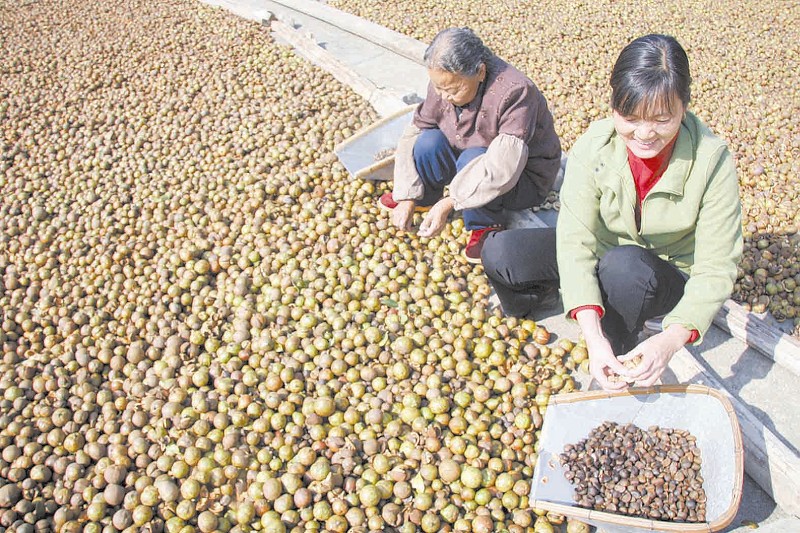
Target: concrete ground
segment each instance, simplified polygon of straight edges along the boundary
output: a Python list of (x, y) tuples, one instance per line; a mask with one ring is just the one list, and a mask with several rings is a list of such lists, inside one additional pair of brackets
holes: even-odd
[[(425, 69), (419, 62), (426, 45), (372, 23), (310, 0), (205, 0), (208, 4), (220, 6), (238, 15), (261, 22), (273, 14), (285, 23), (313, 40), (356, 73), (390, 95), (406, 103), (418, 101), (425, 93), (427, 78)], [(796, 384), (798, 378), (757, 351), (717, 327), (712, 327), (701, 346), (688, 348), (691, 353), (710, 374), (751, 412), (768, 429), (777, 435), (796, 459), (800, 446), (800, 412), (797, 408), (800, 393)], [(781, 509), (750, 477), (746, 476), (742, 501), (735, 519), (725, 531), (739, 533), (759, 528), (766, 532), (800, 532), (800, 520)], [(537, 319), (558, 337), (577, 339), (580, 333), (576, 325), (565, 320), (562, 309), (558, 307), (541, 313)], [(548, 224), (552, 227), (558, 214), (554, 211), (540, 211), (535, 218), (531, 212), (519, 213), (515, 223), (519, 226)]]

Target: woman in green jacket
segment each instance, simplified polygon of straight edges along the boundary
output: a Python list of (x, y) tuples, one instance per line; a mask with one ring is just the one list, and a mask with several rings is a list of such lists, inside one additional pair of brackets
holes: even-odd
[[(588, 348), (591, 374), (604, 389), (622, 389), (629, 383), (648, 387), (656, 382), (674, 354), (687, 342), (699, 342), (723, 302), (731, 293), (742, 248), (740, 199), (733, 158), (724, 141), (714, 136), (687, 108), (690, 98), (690, 78), (687, 54), (673, 37), (653, 34), (636, 39), (623, 49), (612, 71), (612, 117), (593, 123), (571, 150), (561, 191), (561, 207), (556, 232), (557, 266), (565, 312), (579, 323)], [(526, 243), (545, 243), (540, 230), (531, 228), (502, 232), (485, 241), (482, 262), (504, 306), (521, 315), (531, 311), (519, 302), (537, 302), (535, 293), (553, 279), (552, 251), (538, 249), (525, 255)], [(647, 320), (664, 315), (662, 332), (638, 343), (638, 336)], [(642, 357), (637, 367), (629, 369), (621, 361)], [(615, 374), (623, 376), (622, 380), (608, 379)]]

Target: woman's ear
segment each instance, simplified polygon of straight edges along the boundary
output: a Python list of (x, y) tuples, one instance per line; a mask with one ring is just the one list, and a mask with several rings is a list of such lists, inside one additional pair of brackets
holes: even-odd
[(481, 63), (481, 64), (478, 71), (479, 81), (481, 82), (485, 81), (486, 73), (487, 69), (486, 67), (486, 63)]

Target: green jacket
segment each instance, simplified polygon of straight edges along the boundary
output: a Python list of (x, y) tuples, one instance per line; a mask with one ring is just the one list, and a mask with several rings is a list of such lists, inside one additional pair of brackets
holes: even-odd
[(561, 191), (561, 209), (557, 226), (557, 254), (564, 308), (568, 312), (582, 305), (603, 306), (596, 273), (597, 262), (609, 249), (623, 245), (636, 245), (646, 248), (689, 275), (683, 298), (664, 320), (664, 325), (681, 324), (700, 333), (699, 343), (721, 305), (731, 293), (743, 247), (738, 183), (733, 158), (724, 141), (714, 136), (696, 116), (686, 112), (667, 170), (643, 201), (641, 211), (641, 230), (637, 231), (635, 216), (637, 197), (624, 142), (616, 133), (611, 118), (594, 122), (571, 150)]

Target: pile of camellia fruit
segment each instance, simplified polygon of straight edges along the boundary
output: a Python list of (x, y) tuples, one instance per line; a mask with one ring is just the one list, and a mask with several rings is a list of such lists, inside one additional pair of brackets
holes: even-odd
[(136, 0), (98, 2), (31, 0), (0, 3), (0, 296), (0, 531), (33, 532), (391, 531), (549, 531), (564, 518), (532, 510), (527, 500), (542, 414), (550, 394), (575, 388), (571, 371), (586, 363), (586, 348), (551, 335), (535, 322), (505, 319), (487, 305), (489, 286), (483, 273), (460, 258), (467, 235), (455, 220), (440, 237), (428, 240), (394, 230), (374, 202), (387, 186), (351, 181), (333, 156), (332, 146), (376, 118), (364, 100), (272, 40), (265, 28), (195, 2)]
[(470, 0), (418, 0), (410, 3), (387, 0), (330, 0), (330, 4), (428, 43), (439, 30), (452, 26), (471, 26), (496, 54), (500, 55), (531, 77), (548, 99), (563, 146), (567, 151), (592, 121), (610, 115), (608, 79), (616, 57), (628, 42), (646, 33), (666, 33), (676, 36), (688, 53), (693, 81), (690, 109), (729, 143), (737, 164), (743, 208), (745, 249), (733, 298), (758, 314), (767, 311), (800, 337), (800, 137), (800, 100), (797, 86), (800, 58), (795, 43), (800, 42), (800, 6), (780, 0), (739, 2), (732, 10), (704, 0), (677, 0), (666, 5), (654, 2), (578, 2), (567, 0), (548, 2), (522, 2), (499, 0), (487, 4)]

